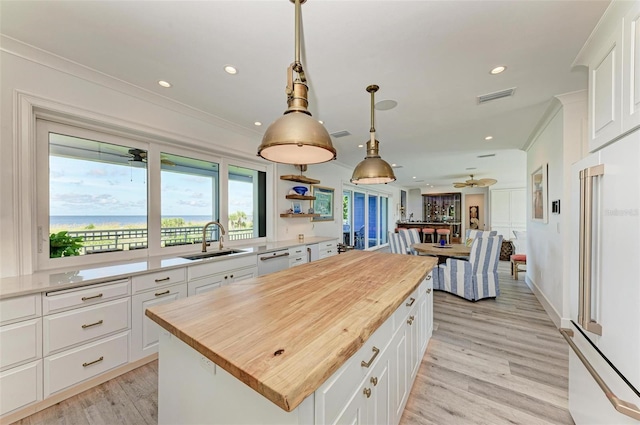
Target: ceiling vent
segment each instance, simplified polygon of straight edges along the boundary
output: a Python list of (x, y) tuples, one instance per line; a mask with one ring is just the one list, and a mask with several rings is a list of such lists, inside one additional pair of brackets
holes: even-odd
[(352, 134), (348, 131), (344, 130), (343, 131), (333, 132), (335, 133), (330, 133), (330, 136), (337, 138), (345, 137), (350, 135)]
[(516, 87), (504, 90), (483, 95), (478, 96), (477, 99), (478, 104), (483, 104), (495, 100), (507, 97), (513, 96), (515, 92)]
[(480, 155), (476, 157), (478, 158), (484, 158), (493, 157), (497, 155), (495, 154), (486, 154), (484, 155)]

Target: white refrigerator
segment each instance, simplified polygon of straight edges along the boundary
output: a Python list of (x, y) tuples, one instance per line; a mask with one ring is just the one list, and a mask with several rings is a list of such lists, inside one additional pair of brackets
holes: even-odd
[(569, 358), (569, 409), (576, 424), (640, 424), (640, 129), (578, 162), (572, 166), (571, 235), (572, 245), (570, 295), (571, 309), (571, 322), (569, 328), (562, 329), (563, 335), (571, 347)]

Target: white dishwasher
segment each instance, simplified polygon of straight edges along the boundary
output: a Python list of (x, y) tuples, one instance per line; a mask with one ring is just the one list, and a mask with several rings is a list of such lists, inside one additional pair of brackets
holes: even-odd
[(288, 249), (261, 254), (258, 255), (258, 277), (266, 274), (272, 273), (289, 268), (289, 253)]

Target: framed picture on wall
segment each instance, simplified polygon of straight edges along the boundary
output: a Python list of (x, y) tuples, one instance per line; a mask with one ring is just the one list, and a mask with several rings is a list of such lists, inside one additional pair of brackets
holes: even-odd
[(532, 199), (531, 208), (532, 208), (531, 215), (532, 220), (536, 222), (547, 223), (548, 210), (548, 201), (547, 172), (548, 164), (544, 164), (531, 174), (531, 201)]
[(311, 195), (316, 198), (313, 202), (313, 209), (315, 214), (319, 214), (319, 217), (313, 217), (312, 221), (334, 221), (334, 188), (313, 185), (315, 186), (311, 186)]

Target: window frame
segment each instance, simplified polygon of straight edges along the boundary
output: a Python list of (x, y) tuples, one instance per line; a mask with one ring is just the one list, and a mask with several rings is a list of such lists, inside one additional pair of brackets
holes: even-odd
[[(389, 217), (391, 217), (391, 213), (389, 210), (389, 206), (393, 197), (392, 193), (380, 191), (359, 185), (355, 185), (343, 183), (342, 191), (343, 195), (347, 191), (351, 193), (349, 213), (350, 237), (353, 245), (355, 246), (355, 235), (357, 231), (354, 225), (355, 203), (355, 196), (356, 192), (364, 195), (364, 206), (365, 204), (364, 217), (365, 228), (364, 235), (364, 251), (369, 250), (376, 250), (388, 246), (388, 241), (381, 243), (382, 239), (381, 234), (381, 210), (382, 204), (381, 199), (386, 197), (387, 217), (387, 229), (389, 229)], [(376, 244), (370, 247), (368, 246), (370, 241), (369, 234), (369, 197), (376, 197)]]
[[(245, 239), (240, 241), (225, 241), (225, 246), (229, 246), (264, 243), (273, 231), (273, 217), (267, 213), (273, 206), (270, 197), (273, 193), (272, 183), (274, 170), (271, 165), (194, 148), (185, 148), (178, 142), (168, 143), (158, 136), (141, 136), (133, 130), (124, 129), (119, 131), (97, 125), (56, 118), (48, 114), (34, 114), (35, 137), (33, 138), (34, 158), (36, 169), (33, 188), (33, 211), (31, 268), (32, 272), (57, 268), (66, 268), (94, 264), (105, 264), (127, 260), (141, 260), (158, 256), (176, 256), (196, 251), (193, 245), (161, 247), (161, 154), (164, 153), (214, 162), (219, 165), (218, 192), (218, 220), (222, 223), (228, 222), (228, 166), (232, 165), (265, 172), (267, 189), (266, 208), (266, 237)], [(147, 249), (132, 250), (59, 258), (49, 258), (49, 226), (50, 222), (49, 187), (49, 131), (97, 141), (146, 150), (147, 154)]]

